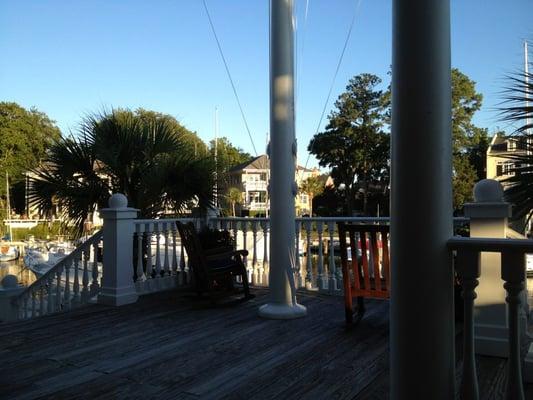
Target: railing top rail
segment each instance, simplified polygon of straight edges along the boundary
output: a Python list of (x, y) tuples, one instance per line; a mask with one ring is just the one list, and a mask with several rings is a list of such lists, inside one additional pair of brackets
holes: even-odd
[(41, 285), (40, 284), (54, 274), (60, 266), (64, 264), (73, 260), (77, 256), (84, 250), (88, 247), (97, 243), (102, 239), (103, 235), (103, 230), (99, 230), (88, 239), (82, 243), (75, 249), (69, 254), (56, 263), (53, 267), (30, 285), (22, 292), (15, 298), (15, 300), (19, 299), (23, 297), (34, 288)]
[(499, 252), (499, 253), (508, 251), (526, 253), (533, 253), (533, 240), (527, 239), (516, 239), (494, 238), (482, 238), (460, 237), (453, 237), (448, 240), (447, 243), (448, 248), (452, 250), (469, 250), (483, 252)]
[[(339, 216), (335, 217), (298, 217), (294, 219), (299, 222), (306, 221), (320, 221), (325, 222), (329, 221), (334, 222), (338, 221), (357, 222), (390, 222), (390, 217), (354, 217)], [(267, 221), (271, 218), (265, 217), (216, 217), (212, 220), (225, 221)], [(470, 219), (466, 217), (453, 217), (454, 223), (469, 222)]]
[(190, 217), (183, 217), (181, 218), (170, 218), (150, 219), (136, 219), (132, 221), (136, 224), (157, 223), (169, 223), (181, 221), (193, 221), (197, 219), (198, 218)]

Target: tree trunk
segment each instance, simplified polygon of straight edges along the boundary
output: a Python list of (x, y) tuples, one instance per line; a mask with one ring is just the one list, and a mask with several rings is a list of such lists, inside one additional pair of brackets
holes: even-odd
[(232, 202), (232, 206), (233, 216), (234, 217), (236, 216), (235, 207), (235, 202)]

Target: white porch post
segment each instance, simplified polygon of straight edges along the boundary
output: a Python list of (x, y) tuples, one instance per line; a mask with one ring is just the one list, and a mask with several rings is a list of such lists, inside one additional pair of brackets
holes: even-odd
[(293, 0), (271, 0), (270, 63), (270, 167), (271, 171), (270, 188), (271, 221), (270, 250), (271, 258), (269, 276), (270, 299), (268, 303), (260, 307), (259, 315), (266, 318), (285, 319), (300, 317), (306, 315), (306, 309), (297, 303), (292, 293), (289, 276), (293, 274), (291, 262), (295, 262), (295, 225), (294, 197), (296, 193), (295, 174), (295, 160), (296, 154), (294, 108), (294, 95), (293, 24), (292, 18)]
[(119, 306), (136, 302), (138, 297), (133, 279), (133, 236), (134, 226), (133, 221), (137, 216), (138, 210), (127, 207), (127, 198), (122, 194), (117, 193), (111, 196), (109, 200), (109, 207), (100, 211), (101, 216), (104, 220), (103, 231), (104, 250), (103, 255), (103, 263), (102, 286), (100, 294), (98, 296), (98, 302), (107, 305)]
[(391, 235), (392, 285), (390, 341), (391, 345), (391, 399), (454, 399), (454, 320), (453, 273), (450, 255), (446, 247), (447, 240), (452, 236), (451, 137), (450, 12), (449, 0), (393, 0), (392, 124)]

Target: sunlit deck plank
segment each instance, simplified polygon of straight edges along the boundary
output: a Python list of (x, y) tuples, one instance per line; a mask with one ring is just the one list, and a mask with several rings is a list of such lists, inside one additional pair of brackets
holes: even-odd
[[(309, 317), (288, 321), (263, 320), (257, 317), (257, 306), (265, 301), (265, 290), (256, 290), (257, 298), (253, 301), (213, 307), (189, 294), (170, 292), (144, 296), (138, 303), (118, 308), (94, 306), (64, 314), (35, 320), (3, 325), (0, 338), (3, 361), (0, 367), (0, 398), (21, 399), (42, 397), (92, 399), (166, 398), (171, 399), (321, 399), (383, 399), (388, 397), (388, 301), (370, 301), (365, 319), (354, 329), (345, 329), (342, 298), (311, 294), (301, 294), (298, 299), (309, 308)], [(496, 394), (501, 392), (504, 369), (498, 360), (491, 359), (480, 368), (480, 385), (484, 395), (492, 388)]]

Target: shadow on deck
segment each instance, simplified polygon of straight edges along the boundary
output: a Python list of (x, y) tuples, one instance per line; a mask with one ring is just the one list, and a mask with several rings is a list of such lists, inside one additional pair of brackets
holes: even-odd
[[(19, 399), (51, 398), (58, 399), (307, 399), (388, 399), (388, 302), (369, 302), (367, 315), (356, 329), (345, 329), (342, 298), (304, 293), (299, 295), (299, 301), (308, 307), (309, 317), (290, 321), (263, 320), (257, 317), (257, 307), (266, 301), (266, 290), (255, 290), (256, 298), (250, 302), (210, 307), (208, 303), (184, 292), (167, 292), (144, 296), (135, 304), (118, 308), (96, 305), (69, 313), (1, 326), (0, 341), (0, 398)], [(483, 398), (501, 398), (505, 380), (505, 360), (491, 358), (480, 360), (480, 387)]]

